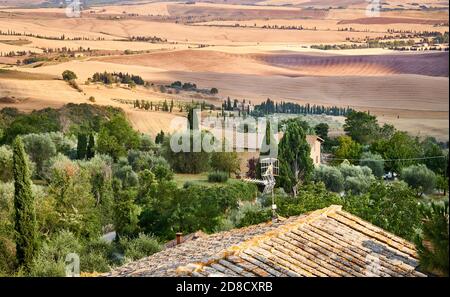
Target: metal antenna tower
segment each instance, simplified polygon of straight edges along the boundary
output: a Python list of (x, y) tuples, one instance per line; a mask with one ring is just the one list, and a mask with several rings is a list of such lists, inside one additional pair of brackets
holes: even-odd
[(250, 182), (258, 184), (261, 184), (265, 186), (262, 194), (271, 194), (272, 202), (272, 221), (275, 222), (278, 220), (276, 212), (277, 207), (275, 203), (274, 196), (274, 188), (276, 183), (275, 176), (278, 176), (279, 169), (278, 164), (278, 160), (275, 158), (265, 158), (260, 160), (262, 175), (261, 173), (262, 180), (256, 179), (244, 179), (244, 181)]

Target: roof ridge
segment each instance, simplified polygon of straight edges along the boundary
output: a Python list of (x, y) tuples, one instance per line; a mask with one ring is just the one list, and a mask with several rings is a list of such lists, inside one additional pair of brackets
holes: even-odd
[(281, 225), (274, 229), (255, 236), (238, 244), (233, 245), (210, 257), (202, 261), (197, 261), (197, 262), (179, 266), (176, 270), (177, 275), (188, 275), (201, 270), (205, 266), (215, 263), (229, 256), (236, 255), (252, 247), (258, 246), (260, 242), (276, 237), (281, 234), (284, 234), (296, 229), (305, 224), (308, 224), (314, 221), (327, 216), (330, 214), (335, 213), (342, 210), (342, 205), (331, 205), (331, 206), (313, 211), (308, 214), (301, 216), (289, 223)]

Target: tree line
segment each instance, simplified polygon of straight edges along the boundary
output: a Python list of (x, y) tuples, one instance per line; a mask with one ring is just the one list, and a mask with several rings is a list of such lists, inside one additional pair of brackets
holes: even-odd
[(274, 101), (269, 98), (266, 101), (254, 106), (254, 109), (251, 113), (251, 115), (256, 116), (262, 116), (270, 114), (278, 113), (299, 114), (321, 114), (337, 116), (345, 116), (350, 113), (353, 109), (349, 107), (328, 106), (320, 105), (312, 105), (308, 103), (303, 105), (295, 103), (281, 101), (280, 103)]

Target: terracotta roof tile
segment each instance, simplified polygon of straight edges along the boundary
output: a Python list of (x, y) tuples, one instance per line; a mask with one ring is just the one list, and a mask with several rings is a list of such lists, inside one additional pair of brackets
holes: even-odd
[(277, 223), (271, 222), (209, 235), (193, 236), (183, 243), (167, 249), (151, 256), (123, 266), (105, 275), (108, 276), (192, 276), (196, 277), (213, 276), (320, 276), (426, 276), (415, 269), (418, 265), (417, 254), (413, 244), (342, 210), (340, 206), (332, 206), (300, 216), (283, 219)]

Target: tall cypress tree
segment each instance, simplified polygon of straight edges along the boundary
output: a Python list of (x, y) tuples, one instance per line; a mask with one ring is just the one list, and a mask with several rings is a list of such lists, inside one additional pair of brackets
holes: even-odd
[(298, 122), (293, 121), (288, 124), (285, 133), (279, 144), (278, 156), (279, 162), (279, 168), (280, 174), (278, 178), (278, 183), (287, 192), (293, 193), (295, 197), (301, 184), (301, 183), (308, 180), (313, 170), (313, 162), (310, 156), (310, 147), (306, 140), (306, 135), (304, 130)]
[(14, 194), (15, 221), (16, 241), (16, 255), (19, 266), (20, 265), (27, 269), (29, 268), (37, 249), (37, 228), (34, 201), (31, 189), (31, 184), (30, 173), (27, 162), (24, 147), (21, 138), (17, 137), (14, 142), (13, 147), (13, 169), (15, 193)]
[(77, 158), (81, 160), (86, 158), (87, 148), (87, 136), (83, 133), (79, 134), (78, 133), (77, 151)]
[(87, 146), (86, 155), (87, 159), (90, 159), (94, 157), (95, 155), (95, 140), (93, 135), (92, 132), (89, 136), (89, 140)]
[(260, 150), (260, 156), (268, 157), (277, 158), (278, 152), (278, 143), (274, 134), (278, 132), (273, 130), (275, 129), (271, 126), (271, 121), (268, 117), (266, 120), (266, 129), (263, 141)]

